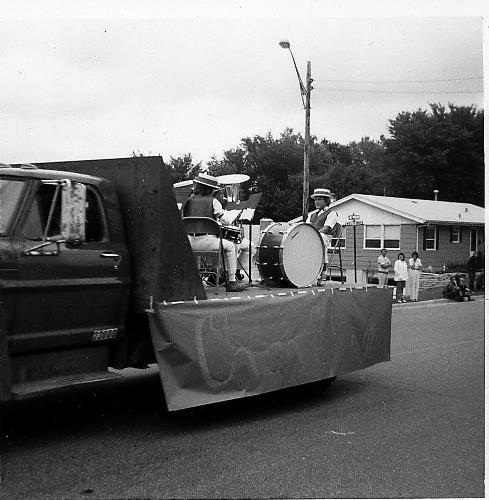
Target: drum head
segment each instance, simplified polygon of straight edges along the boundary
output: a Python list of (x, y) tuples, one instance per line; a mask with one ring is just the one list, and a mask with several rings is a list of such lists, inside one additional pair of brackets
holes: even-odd
[(284, 241), (283, 246), (282, 263), (286, 279), (292, 284), (298, 287), (303, 287), (315, 283), (323, 268), (324, 258), (324, 244), (321, 235), (312, 225), (304, 223), (299, 223), (291, 227)]
[(245, 174), (225, 174), (227, 175), (218, 176), (217, 178), (220, 184), (223, 185), (240, 184), (245, 182), (249, 180), (250, 178), (251, 177)]

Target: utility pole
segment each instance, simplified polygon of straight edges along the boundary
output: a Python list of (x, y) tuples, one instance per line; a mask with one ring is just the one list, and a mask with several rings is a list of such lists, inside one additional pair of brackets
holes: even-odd
[(289, 50), (299, 82), (300, 91), (302, 103), (305, 110), (305, 125), (304, 148), (303, 188), (303, 199), (302, 214), (303, 222), (307, 221), (309, 201), (309, 175), (310, 153), (310, 100), (313, 80), (311, 77), (311, 62), (307, 61), (307, 66), (306, 85), (304, 85), (296, 64), (295, 59), (288, 40), (283, 40), (278, 43), (284, 49)]
[(307, 221), (309, 202), (309, 175), (310, 153), (310, 101), (312, 85), (311, 87), (312, 80), (311, 75), (311, 62), (307, 61), (307, 70), (305, 94), (305, 126), (304, 149), (304, 158), (303, 181), (303, 222)]

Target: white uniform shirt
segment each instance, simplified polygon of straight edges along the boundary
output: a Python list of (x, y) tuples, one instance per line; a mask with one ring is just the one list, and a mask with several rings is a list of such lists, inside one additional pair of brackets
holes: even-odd
[(217, 220), (218, 220), (222, 217), (225, 212), (223, 208), (221, 203), (215, 198), (213, 198), (213, 212), (216, 219)]
[(336, 211), (334, 210), (332, 210), (328, 215), (324, 225), (327, 226), (329, 226), (332, 230), (338, 221), (338, 215)]

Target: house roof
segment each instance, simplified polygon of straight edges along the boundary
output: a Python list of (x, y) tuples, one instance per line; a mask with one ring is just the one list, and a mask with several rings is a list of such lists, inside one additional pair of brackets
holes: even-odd
[(484, 208), (468, 203), (450, 202), (430, 200), (405, 198), (380, 196), (359, 194), (352, 194), (335, 202), (331, 206), (338, 207), (350, 200), (354, 199), (412, 220), (418, 223), (464, 224), (484, 224)]

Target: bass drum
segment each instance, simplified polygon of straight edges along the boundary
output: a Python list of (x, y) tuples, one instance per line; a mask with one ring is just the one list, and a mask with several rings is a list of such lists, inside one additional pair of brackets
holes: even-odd
[(305, 287), (316, 282), (323, 269), (325, 247), (321, 236), (314, 226), (306, 223), (291, 224), (283, 222), (277, 222), (270, 225), (263, 231), (257, 251), (257, 266), (262, 279), (270, 285)]

